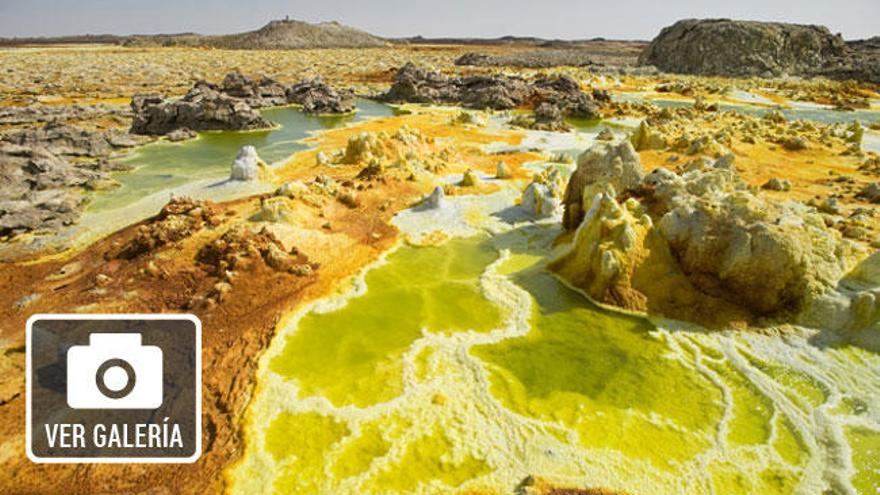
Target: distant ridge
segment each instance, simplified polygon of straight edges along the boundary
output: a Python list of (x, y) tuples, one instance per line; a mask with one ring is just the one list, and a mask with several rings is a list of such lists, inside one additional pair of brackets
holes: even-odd
[(473, 37), (444, 37), (428, 38), (421, 35), (411, 37), (397, 38), (390, 40), (398, 43), (421, 44), (450, 45), (518, 45), (553, 48), (577, 48), (595, 43), (608, 41), (630, 43), (647, 43), (647, 41), (639, 40), (610, 40), (600, 37), (580, 39), (550, 39), (528, 36), (517, 36), (509, 35), (491, 38)]
[(236, 49), (300, 49), (323, 48), (357, 48), (380, 47), (390, 44), (387, 40), (358, 29), (344, 25), (335, 21), (322, 22), (314, 24), (296, 20), (274, 20), (257, 30), (227, 35), (203, 35), (192, 33), (146, 35), (84, 35), (53, 37), (0, 38), (0, 46), (90, 43), (101, 43), (118, 44), (126, 46), (197, 46)]

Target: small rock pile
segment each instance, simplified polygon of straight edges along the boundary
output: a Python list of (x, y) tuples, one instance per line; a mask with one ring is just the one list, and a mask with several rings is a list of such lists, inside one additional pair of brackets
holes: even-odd
[(357, 175), (358, 179), (372, 180), (391, 174), (398, 178), (408, 178), (418, 171), (435, 172), (444, 166), (449, 157), (449, 151), (443, 149), (438, 152), (434, 150), (435, 140), (431, 137), (423, 135), (420, 130), (404, 125), (392, 133), (385, 132), (371, 133), (366, 132), (351, 136), (345, 148), (327, 156), (319, 157), (319, 161), (325, 164), (352, 165), (366, 165)]
[(173, 199), (156, 215), (138, 227), (135, 237), (122, 248), (117, 257), (125, 259), (132, 259), (155, 250), (165, 245), (179, 241), (189, 237), (205, 227), (215, 227), (221, 224), (221, 219), (217, 205), (210, 201), (193, 200), (187, 197), (179, 197)]
[(257, 233), (245, 225), (237, 224), (212, 241), (201, 248), (197, 255), (197, 261), (205, 267), (209, 273), (223, 278), (232, 279), (229, 272), (253, 269), (253, 262), (261, 262), (272, 269), (278, 271), (285, 271), (301, 275), (306, 275), (312, 272), (313, 267), (307, 263), (295, 248), (286, 251), (284, 246), (270, 230), (264, 227)]

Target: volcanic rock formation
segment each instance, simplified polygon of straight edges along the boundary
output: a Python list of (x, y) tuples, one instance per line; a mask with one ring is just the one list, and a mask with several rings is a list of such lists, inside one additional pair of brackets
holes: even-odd
[(181, 129), (188, 129), (192, 131), (213, 130), (251, 130), (272, 127), (272, 123), (262, 117), (256, 109), (293, 103), (302, 105), (306, 113), (349, 113), (354, 111), (354, 92), (349, 89), (334, 89), (319, 78), (306, 79), (286, 88), (273, 79), (264, 77), (257, 81), (237, 72), (233, 72), (226, 75), (222, 83), (217, 85), (202, 81), (197, 82), (183, 98), (176, 100), (153, 94), (133, 96), (131, 104), (133, 119), (131, 132), (137, 134), (164, 134)]
[(56, 230), (75, 221), (78, 217), (85, 202), (82, 192), (74, 189), (96, 184), (110, 179), (105, 173), (74, 166), (43, 148), (19, 148), (11, 150), (0, 151), (0, 238), (35, 230)]
[(552, 268), (596, 299), (616, 305), (714, 326), (726, 326), (735, 322), (784, 321), (851, 329), (855, 321), (867, 321), (858, 315), (880, 313), (875, 301), (859, 309), (852, 302), (876, 296), (860, 290), (843, 291), (839, 285), (866, 255), (864, 249), (827, 226), (818, 211), (800, 203), (772, 201), (749, 190), (739, 178), (733, 166), (733, 154), (713, 161), (703, 158), (693, 160), (676, 173), (660, 168), (642, 178), (640, 161), (627, 141), (615, 146), (599, 145), (584, 152), (570, 181), (565, 200), (565, 228), (576, 231), (570, 250), (552, 264)]
[(502, 75), (450, 77), (436, 71), (424, 70), (409, 62), (396, 73), (394, 84), (382, 98), (387, 101), (438, 104), (459, 104), (469, 108), (503, 110), (521, 107), (537, 108), (545, 102), (548, 106), (542, 109), (543, 114), (553, 113), (549, 106), (555, 107), (561, 114), (582, 118), (597, 118), (599, 107), (595, 95), (584, 93), (577, 82), (569, 76), (541, 78), (530, 81), (520, 77)]
[(845, 46), (843, 40), (822, 26), (719, 19), (698, 20), (686, 19), (664, 28), (640, 56), (640, 65), (653, 65), (663, 71), (707, 75), (746, 76), (762, 76), (799, 75), (811, 73), (823, 67), (829, 58), (843, 55)]
[(131, 129), (131, 133), (159, 135), (183, 128), (197, 131), (210, 130), (249, 130), (273, 127), (272, 123), (266, 120), (244, 100), (227, 95), (208, 83), (199, 82), (182, 99), (176, 100), (166, 99), (159, 95), (136, 95), (132, 98), (131, 105), (134, 115)]
[(339, 114), (351, 113), (355, 110), (354, 93), (351, 89), (334, 89), (323, 81), (320, 77), (305, 79), (289, 87), (286, 91), (286, 97), (288, 102), (302, 105), (304, 112), (322, 114), (328, 113)]

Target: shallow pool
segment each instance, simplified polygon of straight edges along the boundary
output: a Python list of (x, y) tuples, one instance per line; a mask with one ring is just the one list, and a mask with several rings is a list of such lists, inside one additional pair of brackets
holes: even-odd
[(556, 227), (528, 225), (495, 235), (456, 239), (436, 247), (403, 246), (370, 271), (343, 299), (326, 300), (291, 321), (271, 346), (260, 372), (258, 392), (248, 416), (248, 447), (242, 461), (229, 473), (233, 493), (455, 493), (467, 490), (508, 493), (527, 475), (540, 475), (565, 483), (644, 493), (784, 494), (795, 493), (875, 493), (880, 486), (880, 355), (871, 350), (823, 340), (820, 332), (793, 329), (788, 337), (709, 331), (691, 325), (656, 321), (599, 308), (544, 270)]
[(232, 161), (241, 147), (247, 145), (255, 146), (260, 157), (268, 163), (280, 161), (307, 147), (301, 140), (308, 137), (310, 133), (372, 118), (393, 115), (393, 110), (390, 106), (370, 100), (360, 99), (357, 103), (358, 112), (354, 115), (340, 116), (315, 116), (304, 113), (297, 107), (282, 107), (263, 110), (262, 115), (269, 120), (279, 124), (279, 128), (256, 131), (219, 131), (201, 132), (196, 139), (176, 143), (162, 141), (143, 146), (123, 161), (135, 167), (132, 171), (112, 174), (122, 186), (110, 191), (95, 193), (87, 211), (96, 212), (124, 207), (148, 195), (167, 190), (172, 191), (176, 188), (193, 182), (211, 179), (221, 180), (228, 177)]

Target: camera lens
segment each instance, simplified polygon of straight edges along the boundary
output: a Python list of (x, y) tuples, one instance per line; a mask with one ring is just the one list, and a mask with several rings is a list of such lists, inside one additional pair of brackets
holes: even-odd
[[(136, 381), (136, 377), (134, 369), (127, 361), (117, 358), (107, 360), (101, 364), (96, 373), (96, 384), (99, 391), (108, 398), (115, 399), (125, 398), (134, 388)], [(127, 379), (123, 387), (114, 389), (107, 386), (107, 374), (112, 371), (114, 373), (120, 369), (125, 373)]]

